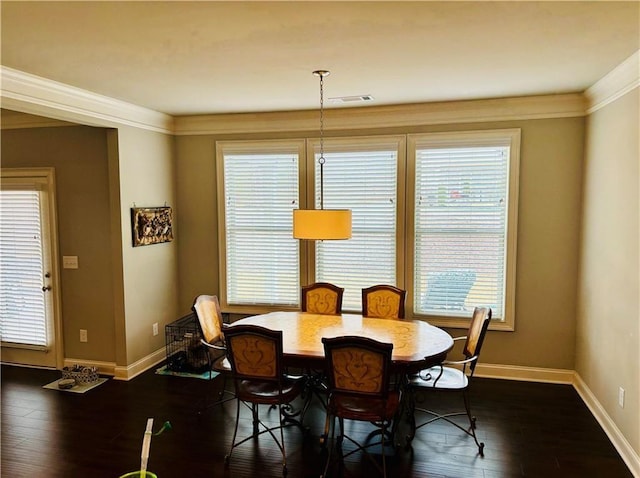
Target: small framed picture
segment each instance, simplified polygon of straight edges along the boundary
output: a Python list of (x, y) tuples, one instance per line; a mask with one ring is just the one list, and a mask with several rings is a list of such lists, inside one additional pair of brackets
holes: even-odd
[(172, 208), (166, 206), (162, 207), (142, 208), (131, 208), (133, 247), (169, 242), (173, 240), (172, 217)]

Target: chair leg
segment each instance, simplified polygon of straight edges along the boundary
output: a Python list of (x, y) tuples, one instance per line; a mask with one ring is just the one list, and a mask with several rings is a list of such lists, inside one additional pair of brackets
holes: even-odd
[[(285, 449), (284, 434), (283, 429), (285, 429), (281, 421), (279, 428), (280, 430), (280, 440), (282, 456), (282, 465), (283, 471), (282, 469), (283, 476), (287, 476), (286, 455)], [(280, 404), (278, 408), (279, 408), (280, 418), (281, 418), (283, 414), (281, 413), (283, 412), (282, 408), (282, 404)]]
[(323, 448), (326, 447), (330, 425), (330, 417), (328, 413), (327, 413), (325, 421), (324, 431), (322, 435), (320, 437), (320, 443)]
[(258, 406), (256, 403), (252, 403), (252, 407), (251, 408), (252, 412), (253, 432), (254, 438), (255, 436), (256, 438), (259, 433), (259, 423), (258, 410)]
[(381, 446), (382, 462), (382, 466), (383, 478), (386, 478), (386, 461), (385, 446), (386, 424), (386, 422), (383, 426), (381, 437)]
[(335, 418), (327, 413), (325, 428), (325, 432), (328, 438), (329, 428), (331, 428), (331, 443), (328, 448), (328, 453), (326, 461), (324, 470), (320, 478), (326, 477), (331, 461), (332, 449), (335, 444), (334, 440), (335, 436)]
[(240, 412), (240, 400), (237, 400), (237, 405), (235, 425), (233, 437), (231, 447), (229, 453), (225, 456), (224, 461), (226, 467), (228, 467), (231, 455), (235, 446), (235, 442), (237, 434)]
[(468, 390), (466, 389), (462, 393), (466, 412), (470, 425), (469, 433), (473, 438), (478, 448), (480, 456), (485, 456), (483, 451), (484, 447), (484, 443), (478, 441), (476, 434), (476, 417), (471, 414), (468, 394)]

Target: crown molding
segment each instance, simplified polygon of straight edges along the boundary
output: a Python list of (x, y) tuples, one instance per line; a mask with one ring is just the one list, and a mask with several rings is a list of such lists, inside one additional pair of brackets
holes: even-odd
[[(365, 129), (444, 124), (489, 122), (585, 116), (586, 104), (582, 93), (569, 94), (536, 96), (464, 101), (411, 104), (371, 107), (346, 108), (325, 110), (325, 130)], [(284, 131), (303, 131), (316, 130), (318, 126), (318, 110), (306, 110), (302, 111), (185, 116), (174, 117), (174, 135), (200, 135), (211, 134), (218, 135), (244, 133), (260, 133)]]
[(601, 79), (585, 91), (584, 94), (587, 101), (587, 113), (590, 114), (607, 105), (634, 89), (640, 86), (640, 50), (638, 50)]
[(173, 133), (173, 118), (169, 115), (101, 95), (0, 65), (0, 76), (1, 80), (0, 97), (2, 108), (90, 126), (113, 127), (124, 125), (169, 134)]
[(2, 120), (0, 124), (0, 129), (4, 130), (49, 127), (76, 126), (78, 124), (44, 117), (32, 115), (4, 109), (2, 112)]
[[(6, 109), (74, 123), (105, 127), (130, 126), (168, 134), (185, 135), (214, 135), (279, 132), (314, 131), (318, 129), (318, 110), (186, 116), (175, 117), (0, 65), (1, 86), (0, 91), (1, 106)], [(446, 124), (491, 122), (584, 116), (586, 112), (586, 100), (582, 93), (565, 94), (412, 104), (347, 108), (332, 108), (325, 110), (326, 130), (344, 130), (386, 128)]]

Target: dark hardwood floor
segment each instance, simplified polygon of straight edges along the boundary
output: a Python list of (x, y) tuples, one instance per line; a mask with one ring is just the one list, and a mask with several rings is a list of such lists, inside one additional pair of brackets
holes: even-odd
[[(207, 381), (195, 379), (157, 375), (151, 370), (128, 382), (112, 380), (84, 394), (76, 394), (41, 388), (60, 376), (59, 372), (2, 366), (1, 447), (1, 473), (3, 477), (116, 477), (139, 468), (142, 439), (147, 417), (155, 418), (155, 431), (168, 419), (174, 429), (152, 438), (149, 468), (161, 478), (204, 477), (281, 477), (280, 453), (267, 434), (234, 450), (229, 468), (225, 469), (223, 463), (231, 441), (235, 416), (234, 400), (199, 414), (205, 395), (211, 396), (222, 385), (222, 380)], [(597, 422), (571, 386), (484, 379), (475, 379), (472, 390), (472, 404), (478, 420), (478, 433), (485, 445), (485, 457), (479, 457), (473, 440), (446, 423), (435, 423), (420, 429), (411, 449), (392, 450), (387, 465), (388, 477), (564, 477), (633, 477)], [(310, 429), (306, 435), (295, 426), (285, 429), (289, 477), (319, 477), (325, 462), (318, 438), (324, 425), (324, 411), (314, 401), (305, 421)], [(368, 461), (357, 454), (347, 459), (345, 476), (379, 476)], [(429, 397), (431, 407), (446, 407), (454, 397), (447, 394), (436, 394)], [(363, 439), (369, 430), (365, 424), (347, 428), (347, 432)], [(249, 433), (251, 421), (248, 411), (243, 409), (240, 433)], [(260, 413), (273, 421), (277, 412), (264, 409)]]

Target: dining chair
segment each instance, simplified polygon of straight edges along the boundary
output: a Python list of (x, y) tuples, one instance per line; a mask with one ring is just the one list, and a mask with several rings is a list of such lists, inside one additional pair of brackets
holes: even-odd
[[(222, 390), (219, 392), (217, 400), (211, 403), (205, 398), (205, 405), (204, 409), (206, 409), (233, 399), (236, 395), (226, 389), (227, 379), (231, 373), (231, 368), (228, 360), (226, 356), (226, 349), (224, 331), (226, 324), (224, 324), (217, 295), (200, 295), (195, 298), (192, 309), (198, 319), (202, 335), (201, 343), (205, 349), (208, 363), (209, 379), (213, 379), (213, 373), (219, 373), (223, 380)], [(225, 393), (230, 396), (224, 397)]]
[[(389, 430), (400, 404), (400, 393), (398, 389), (390, 389), (391, 377), (390, 369), (393, 344), (380, 342), (366, 337), (354, 336), (342, 336), (333, 338), (323, 338), (329, 386), (329, 396), (327, 406), (327, 416), (330, 422), (331, 438), (341, 455), (340, 466), (342, 466), (345, 458), (359, 451), (363, 451), (379, 471), (386, 477), (385, 440), (389, 435)], [(380, 442), (361, 444), (344, 433), (344, 419), (369, 422), (380, 428)], [(378, 464), (366, 449), (379, 444), (381, 446), (382, 466)], [(346, 454), (342, 454), (342, 443), (345, 438), (357, 447)], [(322, 477), (326, 476), (331, 464), (332, 447), (330, 447)], [(339, 420), (340, 434), (335, 442), (335, 417)]]
[(312, 284), (301, 287), (301, 311), (320, 314), (335, 315), (341, 314), (342, 304), (344, 289), (330, 283), (322, 282)]
[(405, 311), (405, 301), (406, 291), (391, 285), (380, 284), (367, 288), (362, 288), (362, 315), (366, 317), (394, 319), (403, 319)]
[[(437, 420), (442, 419), (455, 426), (473, 438), (477, 446), (480, 455), (484, 456), (484, 443), (478, 441), (476, 433), (476, 417), (472, 415), (470, 408), (469, 389), (492, 314), (491, 308), (475, 307), (466, 337), (465, 336), (454, 338), (454, 343), (464, 341), (461, 360), (454, 361), (446, 360), (442, 364), (423, 370), (416, 374), (409, 376), (406, 389), (408, 406), (407, 412), (410, 423), (410, 430), (407, 439), (407, 446), (409, 446), (415, 435), (416, 430)], [(416, 407), (418, 393), (423, 392), (427, 393), (433, 391), (457, 392), (462, 394), (464, 406), (464, 411), (441, 414), (425, 408)], [(416, 412), (425, 413), (432, 417), (427, 421), (416, 426)], [(469, 424), (467, 428), (451, 419), (458, 416), (466, 416)]]
[[(290, 377), (283, 373), (283, 357), (282, 331), (269, 329), (254, 325), (237, 325), (228, 327), (225, 333), (228, 356), (236, 389), (237, 406), (235, 427), (230, 450), (225, 457), (225, 466), (229, 465), (232, 452), (238, 446), (264, 433), (269, 433), (281, 451), (283, 476), (287, 475), (286, 455), (283, 429), (285, 425), (283, 417), (284, 406), (289, 404), (303, 392), (304, 377)], [(241, 403), (251, 409), (253, 422), (253, 434), (236, 443)], [(268, 426), (259, 418), (259, 405), (277, 406), (279, 413), (278, 426)], [(279, 440), (273, 432), (278, 429), (281, 431)]]

